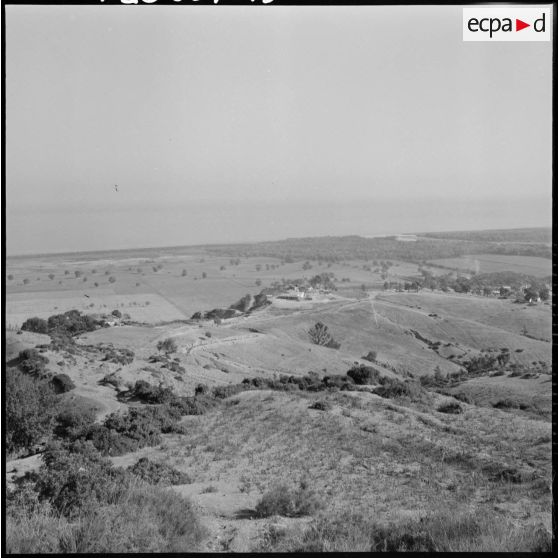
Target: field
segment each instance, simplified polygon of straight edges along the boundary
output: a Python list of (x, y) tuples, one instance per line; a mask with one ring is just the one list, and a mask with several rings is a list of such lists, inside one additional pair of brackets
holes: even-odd
[(467, 272), (473, 271), (477, 273), (489, 273), (514, 270), (515, 272), (542, 278), (549, 277), (552, 273), (552, 262), (550, 259), (526, 256), (513, 256), (494, 254), (481, 254), (479, 255), (472, 255), (462, 256), (458, 258), (447, 258), (430, 260), (429, 263)]
[[(354, 365), (371, 365), (385, 381), (413, 383), (415, 391), (406, 396), (379, 396), (375, 383), (358, 390), (284, 391), (262, 387), (229, 395), (200, 415), (182, 417), (179, 432), (162, 433), (162, 442), (109, 458), (115, 467), (131, 466), (144, 456), (188, 474), (191, 481), (166, 489), (190, 500), (207, 531), (201, 551), (370, 550), (377, 529), (415, 529), (420, 522), (434, 532), (454, 533), (440, 548), (465, 551), (532, 551), (551, 532), (551, 306), (449, 291), (398, 292), (383, 287), (384, 279), (371, 261), (355, 258), (332, 262), (256, 256), (235, 258), (197, 249), (166, 249), (161, 255), (132, 252), (8, 259), (6, 274), (6, 372), (17, 368), (19, 351), (39, 346), (50, 374), (67, 374), (76, 387), (58, 398), (68, 408), (93, 409), (97, 421), (141, 403), (123, 397), (139, 379), (190, 398), (201, 383), (209, 390), (260, 378), (344, 376)], [(192, 313), (227, 307), (247, 294), (254, 295), (278, 282), (286, 283), (325, 272), (334, 274), (336, 290), (301, 301), (270, 298), (269, 306), (225, 320), (191, 320)], [(49, 344), (50, 336), (18, 330), (29, 317), (45, 318), (71, 309), (108, 318), (112, 325), (77, 335), (74, 344), (63, 349)], [(309, 484), (315, 500), (313, 511), (299, 516), (255, 514), (262, 497), (279, 485), (295, 490), (301, 481)], [(504, 269), (541, 277), (550, 274), (547, 259), (491, 255), (475, 257), (484, 272)], [(8, 483), (11, 488), (24, 473), (40, 467), (39, 453), (15, 452), (8, 456)], [(388, 271), (388, 281), (407, 281), (419, 277), (418, 264), (394, 259)], [(325, 324), (338, 349), (311, 343), (308, 331), (317, 323)], [(113, 361), (105, 355), (107, 350), (132, 350), (132, 361)], [(170, 338), (176, 345), (167, 358), (158, 344)], [(475, 372), (471, 362), (489, 360), (488, 368)], [(466, 258), (432, 260), (451, 267)], [(507, 354), (504, 366), (496, 363), (496, 355)], [(471, 526), (460, 535), (458, 524)]]

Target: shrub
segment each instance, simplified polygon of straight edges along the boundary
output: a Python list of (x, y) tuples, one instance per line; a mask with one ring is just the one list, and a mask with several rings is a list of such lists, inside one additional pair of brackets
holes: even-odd
[(76, 387), (74, 383), (71, 379), (67, 374), (62, 373), (54, 376), (50, 381), (56, 393), (60, 394), (70, 391)]
[(377, 356), (377, 352), (375, 351), (370, 351), (366, 354), (368, 355), (363, 356), (362, 358), (371, 362), (376, 362)]
[(37, 317), (33, 317), (28, 319), (22, 324), (21, 329), (25, 331), (35, 332), (33, 333), (48, 334), (48, 325), (46, 320)]
[(25, 373), (39, 378), (47, 375), (46, 365), (49, 362), (47, 358), (42, 355), (35, 349), (25, 349), (18, 354), (18, 369)]
[(22, 449), (30, 449), (47, 435), (51, 433), (57, 408), (58, 402), (54, 393), (48, 382), (28, 376), (15, 369), (9, 369), (6, 374), (4, 397), (6, 428), (6, 449), (10, 452)]
[(324, 411), (328, 411), (332, 409), (332, 405), (329, 401), (325, 400), (319, 400), (315, 402), (310, 406), (310, 409), (312, 409)]
[(92, 426), (96, 418), (96, 414), (93, 410), (88, 408), (84, 409), (77, 407), (73, 407), (63, 411), (56, 416), (57, 427), (56, 432), (60, 437), (66, 437), (74, 439), (80, 436), (83, 431)]
[(133, 362), (135, 355), (133, 351), (129, 349), (123, 348), (115, 348), (111, 346), (101, 346), (100, 348), (104, 355), (103, 361), (112, 362), (118, 364), (125, 365), (130, 364)]
[[(138, 449), (148, 444), (142, 444), (137, 440), (115, 431), (108, 428), (104, 425), (98, 424), (93, 424), (76, 432), (75, 439), (91, 442), (97, 451), (104, 456), (118, 456)], [(153, 440), (151, 437), (150, 442)]]
[(137, 476), (150, 484), (160, 484), (168, 486), (175, 485), (188, 484), (192, 482), (190, 478), (187, 474), (177, 470), (167, 464), (152, 462), (148, 458), (144, 457), (137, 461), (134, 465), (128, 468), (129, 472)]
[(77, 516), (81, 510), (93, 504), (105, 503), (123, 488), (123, 481), (126, 473), (120, 469), (113, 468), (109, 461), (101, 456), (91, 444), (79, 442), (68, 446), (53, 444), (43, 453), (43, 464), (40, 469), (37, 478), (36, 488), (41, 499), (46, 499), (57, 511), (70, 518)]
[(224, 399), (230, 397), (251, 388), (248, 384), (232, 384), (225, 386), (220, 386), (213, 388), (212, 394), (214, 398), (220, 399)]
[(437, 411), (442, 413), (451, 414), (461, 414), (463, 411), (462, 407), (457, 403), (455, 402), (449, 402), (438, 407)]
[(310, 489), (306, 481), (303, 479), (297, 489), (292, 489), (286, 485), (282, 484), (277, 485), (263, 495), (256, 507), (256, 516), (262, 518), (278, 515), (286, 517), (298, 517), (312, 514), (318, 510), (322, 504), (316, 495), (314, 491)]
[(195, 389), (195, 394), (196, 396), (201, 395), (205, 395), (209, 393), (209, 387), (205, 384), (198, 384)]
[(159, 341), (157, 344), (157, 350), (159, 351), (163, 351), (167, 354), (176, 352), (178, 347), (177, 346), (176, 341), (172, 338), (167, 338), (167, 339)]
[(347, 372), (347, 376), (351, 378), (355, 384), (360, 385), (374, 384), (379, 382), (380, 372), (376, 369), (370, 366), (360, 365), (352, 368)]
[(133, 396), (134, 396), (147, 403), (155, 404), (160, 403), (168, 403), (173, 399), (174, 395), (172, 389), (168, 387), (158, 386), (154, 386), (143, 380), (137, 380), (132, 390)]
[(385, 378), (383, 385), (375, 389), (374, 393), (385, 398), (390, 398), (407, 397), (413, 400), (419, 400), (423, 397), (425, 392), (418, 383), (409, 381), (403, 382), (399, 380), (391, 378)]
[(170, 406), (183, 416), (192, 415), (203, 415), (217, 404), (217, 400), (199, 393), (196, 397), (176, 397), (170, 404)]
[(117, 318), (121, 318), (122, 317), (122, 313), (117, 309), (116, 309), (112, 311), (111, 315)]
[(520, 404), (516, 401), (509, 398), (505, 398), (493, 403), (492, 405), (494, 408), (503, 409), (518, 409)]

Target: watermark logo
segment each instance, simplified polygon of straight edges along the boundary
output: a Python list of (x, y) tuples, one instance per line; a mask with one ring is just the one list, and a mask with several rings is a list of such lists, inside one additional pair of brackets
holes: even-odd
[(463, 8), (463, 41), (550, 41), (550, 37), (552, 25), (552, 15), (551, 8), (521, 7), (475, 7), (471, 8)]

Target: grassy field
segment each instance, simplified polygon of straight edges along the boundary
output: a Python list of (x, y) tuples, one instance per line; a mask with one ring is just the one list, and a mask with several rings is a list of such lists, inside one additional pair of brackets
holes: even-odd
[(469, 255), (456, 258), (447, 258), (430, 260), (429, 263), (457, 269), (465, 271), (474, 271), (477, 273), (489, 273), (505, 271), (512, 271), (541, 278), (550, 276), (552, 272), (552, 261), (546, 258), (523, 256), (513, 256), (493, 254), (481, 254), (479, 255)]

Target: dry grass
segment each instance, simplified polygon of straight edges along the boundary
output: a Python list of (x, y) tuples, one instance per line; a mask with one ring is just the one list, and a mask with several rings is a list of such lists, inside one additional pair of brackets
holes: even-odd
[(33, 509), (8, 511), (6, 526), (6, 550), (8, 554), (63, 553), (171, 552), (191, 552), (197, 550), (206, 534), (188, 501), (174, 493), (140, 483), (131, 487), (112, 505), (85, 510), (76, 521), (70, 523), (66, 518), (57, 514), (46, 505), (41, 505)]

